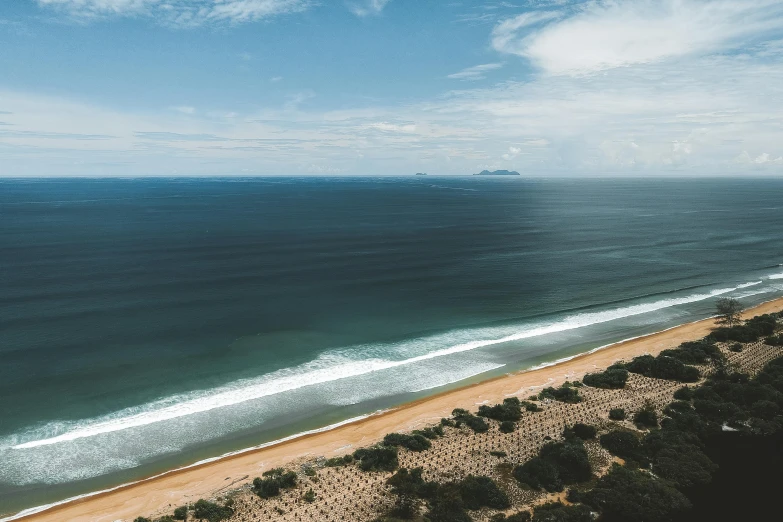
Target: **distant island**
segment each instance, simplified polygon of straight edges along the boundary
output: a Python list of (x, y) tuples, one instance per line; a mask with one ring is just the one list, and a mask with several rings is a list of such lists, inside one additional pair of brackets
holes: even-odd
[(515, 171), (501, 170), (497, 170), (493, 171), (483, 170), (483, 171), (473, 175), (480, 176), (518, 176), (521, 174)]
[(414, 175), (419, 176), (426, 176), (427, 174), (428, 173), (423, 173), (419, 172)]

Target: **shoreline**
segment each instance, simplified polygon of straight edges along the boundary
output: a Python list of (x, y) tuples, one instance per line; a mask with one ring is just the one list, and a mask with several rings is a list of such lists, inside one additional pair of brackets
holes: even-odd
[[(307, 457), (340, 455), (378, 441), (388, 432), (405, 431), (436, 422), (457, 407), (474, 409), (476, 405), (514, 395), (527, 396), (535, 389), (579, 378), (586, 373), (604, 368), (617, 361), (646, 353), (655, 354), (689, 340), (703, 338), (714, 326), (714, 318), (707, 318), (595, 348), (589, 351), (523, 370), (498, 376), (434, 394), (393, 408), (346, 420), (330, 425), (207, 459), (146, 478), (46, 505), (29, 508), (0, 520), (51, 521), (66, 519), (70, 521), (106, 521), (131, 520), (140, 515), (148, 515), (202, 498), (207, 498), (228, 487), (236, 488), (267, 470)], [(783, 296), (755, 306), (742, 313), (745, 318), (783, 309)]]

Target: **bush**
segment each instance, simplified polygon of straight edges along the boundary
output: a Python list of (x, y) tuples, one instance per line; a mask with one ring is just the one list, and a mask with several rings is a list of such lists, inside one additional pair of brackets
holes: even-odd
[(737, 353), (742, 352), (744, 348), (742, 343), (734, 343), (729, 347), (730, 351)]
[(138, 518), (134, 519), (134, 522), (152, 522), (151, 519), (144, 517), (136, 517)]
[(536, 404), (527, 401), (523, 401), (521, 404), (524, 406), (526, 411), (531, 412), (540, 412), (544, 410)]
[(478, 476), (468, 475), (459, 485), (460, 494), (466, 508), (472, 510), (477, 510), (483, 507), (488, 507), (493, 509), (502, 510), (509, 508), (511, 504), (507, 495), (497, 485), (491, 478), (484, 476)]
[(209, 522), (219, 522), (229, 518), (234, 515), (234, 510), (229, 506), (224, 506), (201, 499), (195, 503), (193, 511), (194, 518), (199, 519), (206, 520)]
[(186, 520), (187, 518), (187, 514), (188, 510), (187, 506), (180, 506), (174, 510), (174, 513), (173, 518), (177, 520)]
[(674, 398), (678, 400), (687, 401), (691, 400), (693, 397), (693, 390), (686, 386), (685, 386), (675, 391)]
[(362, 448), (354, 452), (353, 457), (359, 461), (359, 467), (364, 471), (394, 471), (398, 466), (398, 453), (396, 447), (378, 446), (368, 448)]
[(605, 434), (601, 435), (599, 439), (601, 446), (611, 453), (627, 461), (633, 461), (643, 466), (647, 464), (648, 459), (644, 453), (641, 442), (635, 434), (628, 431), (615, 430)]
[(615, 463), (608, 474), (601, 478), (593, 489), (579, 496), (582, 502), (602, 513), (602, 519), (609, 521), (625, 521), (668, 522), (675, 516), (687, 511), (691, 506), (687, 498), (679, 491), (664, 481), (657, 480), (646, 473), (636, 470), (630, 470)]
[(654, 428), (658, 427), (658, 418), (657, 413), (653, 405), (647, 402), (643, 408), (636, 412), (633, 418), (634, 423), (639, 427), (648, 428)]
[(511, 433), (515, 431), (516, 429), (516, 425), (514, 422), (510, 421), (503, 421), (502, 423), (501, 421), (499, 428), (502, 433)]
[(565, 384), (558, 388), (550, 387), (546, 388), (539, 393), (539, 398), (544, 399), (551, 399), (566, 403), (572, 404), (581, 402), (583, 399), (579, 394), (576, 388), (566, 384)]
[(271, 498), (279, 495), (281, 489), (289, 489), (295, 487), (297, 481), (296, 474), (290, 471), (288, 472), (281, 468), (276, 468), (263, 473), (261, 478), (256, 477), (253, 481), (253, 490), (260, 498)]
[(387, 446), (402, 446), (412, 451), (419, 452), (429, 449), (431, 446), (430, 440), (419, 434), (407, 435), (395, 433), (391, 433), (386, 435), (383, 440), (383, 444)]
[(442, 427), (443, 426), (439, 425), (434, 427), (428, 427), (421, 430), (414, 430), (412, 433), (415, 435), (420, 435), (433, 440), (443, 436), (444, 432)]
[(614, 368), (612, 369), (608, 369), (603, 372), (590, 374), (585, 375), (583, 379), (584, 384), (592, 387), (606, 389), (623, 389), (627, 381), (629, 372), (627, 370), (620, 368)]
[(515, 398), (507, 398), (500, 404), (491, 407), (484, 405), (480, 406), (478, 410), (478, 415), (484, 417), (500, 421), (517, 421), (521, 419), (521, 402)]
[(551, 502), (539, 506), (535, 508), (532, 520), (534, 522), (592, 522), (593, 520), (590, 509), (583, 505), (572, 505), (568, 506), (559, 502)]
[(342, 457), (336, 457), (328, 459), (325, 461), (324, 465), (328, 467), (338, 467), (346, 465), (352, 463), (354, 459), (352, 455), (346, 455)]
[(578, 483), (588, 480), (591, 476), (592, 471), (582, 439), (572, 438), (562, 442), (551, 442), (544, 445), (538, 455), (514, 469), (513, 474), (518, 481), (536, 489), (543, 488), (551, 492), (563, 491), (564, 485)]
[(466, 410), (462, 409), (455, 409), (452, 413), (456, 421), (455, 425), (459, 427), (464, 424), (477, 433), (484, 433), (489, 430), (489, 426), (481, 417), (476, 417)]
[(700, 341), (690, 342), (685, 342), (675, 349), (670, 349), (662, 351), (660, 355), (676, 359), (685, 364), (705, 364), (711, 361), (716, 362), (722, 360), (723, 356), (719, 349), (711, 339), (707, 338)]
[(316, 499), (316, 495), (312, 489), (311, 487), (302, 497), (305, 502), (309, 503), (313, 503)]
[(687, 366), (677, 359), (664, 355), (660, 355), (656, 358), (649, 355), (645, 355), (634, 358), (631, 362), (626, 365), (627, 370), (631, 372), (654, 378), (679, 381), (680, 382), (696, 382), (700, 377), (700, 373), (698, 369), (691, 366)]
[(507, 455), (507, 453), (503, 451), (490, 451), (489, 454), (496, 457), (506, 457)]
[(597, 429), (593, 426), (580, 423), (576, 423), (572, 428), (573, 433), (578, 437), (583, 440), (587, 440), (594, 439), (597, 433)]
[(625, 420), (627, 415), (626, 414), (625, 410), (622, 408), (614, 408), (609, 411), (609, 417), (611, 420), (622, 421), (620, 420)]

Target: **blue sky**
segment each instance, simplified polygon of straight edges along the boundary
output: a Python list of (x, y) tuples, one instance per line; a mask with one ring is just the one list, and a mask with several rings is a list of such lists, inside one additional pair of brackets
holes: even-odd
[(468, 174), (484, 169), (514, 169), (528, 175), (780, 175), (783, 171), (783, 0), (538, 0), (514, 2), (395, 0), (13, 0), (0, 3), (0, 176), (90, 175), (409, 174), (420, 170), (434, 174)]

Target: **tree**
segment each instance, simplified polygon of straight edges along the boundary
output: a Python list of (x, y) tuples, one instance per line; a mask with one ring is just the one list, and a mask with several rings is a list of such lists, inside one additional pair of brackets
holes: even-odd
[(717, 323), (725, 326), (732, 327), (739, 324), (741, 319), (741, 313), (743, 309), (742, 305), (738, 300), (731, 298), (720, 298), (716, 304), (716, 308), (718, 316)]

